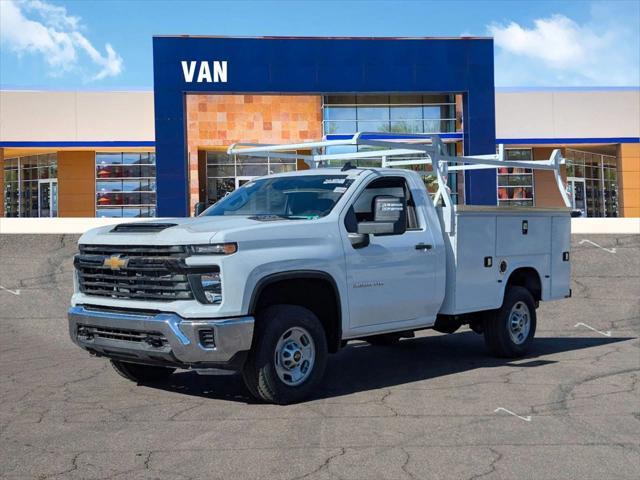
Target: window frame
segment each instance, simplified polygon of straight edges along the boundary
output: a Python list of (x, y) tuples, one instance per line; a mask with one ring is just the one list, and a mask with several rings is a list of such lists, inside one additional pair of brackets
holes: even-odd
[[(409, 179), (405, 176), (401, 175), (382, 175), (368, 181), (364, 187), (351, 199), (342, 223), (347, 233), (358, 233), (350, 231), (348, 223), (350, 216), (355, 219), (357, 227), (358, 222), (354, 206), (370, 186), (374, 183), (381, 180), (399, 180), (403, 182), (403, 187), (407, 209), (407, 227), (404, 233), (400, 234), (390, 234), (384, 236), (397, 236), (406, 234), (407, 232), (424, 231), (424, 228), (419, 217)], [(409, 209), (411, 206), (414, 210), (415, 227), (410, 228), (410, 220)]]
[[(402, 124), (415, 126), (419, 124), (420, 128), (416, 129), (409, 127), (410, 132), (401, 133), (418, 133), (437, 134), (458, 132), (459, 124), (456, 109), (456, 94), (446, 93), (437, 96), (422, 94), (392, 95), (357, 95), (350, 96), (344, 95), (326, 95), (322, 97), (322, 126), (324, 135), (343, 134), (352, 134), (358, 131), (377, 131), (390, 134), (397, 133)], [(401, 108), (414, 109), (420, 112), (419, 117), (411, 116), (406, 118), (394, 116), (393, 110)], [(361, 118), (360, 113), (364, 114), (368, 113), (379, 108), (385, 118)], [(341, 115), (331, 115), (339, 110), (352, 111), (352, 117), (348, 118)], [(437, 117), (428, 116), (426, 112), (438, 107), (441, 115)], [(367, 125), (376, 125), (385, 123), (387, 128), (368, 128)], [(438, 124), (437, 132), (426, 126), (433, 124)], [(401, 102), (404, 98), (408, 102)]]
[[(94, 189), (95, 193), (94, 208), (94, 215), (98, 218), (144, 218), (155, 218), (157, 211), (157, 166), (154, 150), (135, 150), (131, 151), (123, 150), (121, 151), (94, 151)], [(141, 186), (146, 183), (148, 190), (133, 190), (107, 191), (103, 192), (98, 190), (98, 183), (118, 185), (118, 183), (123, 187), (127, 183), (137, 182)], [(122, 174), (114, 177), (98, 177), (98, 171), (99, 167), (120, 167)], [(107, 198), (114, 198), (118, 195), (122, 197), (122, 203), (118, 204), (101, 205), (98, 203), (100, 194)], [(141, 168), (139, 176), (124, 176), (125, 168), (133, 168), (137, 166)], [(139, 195), (140, 203), (124, 203), (127, 195)], [(139, 157), (137, 162), (124, 161), (129, 156)], [(100, 163), (102, 156), (113, 159), (113, 161)], [(126, 212), (133, 212), (137, 210), (138, 216), (125, 215)], [(146, 198), (154, 198), (153, 202), (142, 202)], [(153, 175), (149, 175), (151, 167), (153, 168)], [(114, 214), (105, 215), (107, 211)], [(153, 184), (154, 190), (150, 189)]]
[[(29, 155), (13, 156), (5, 158), (3, 167), (0, 173), (3, 177), (2, 201), (4, 206), (4, 218), (39, 218), (39, 184), (41, 180), (57, 180), (58, 157), (57, 152), (47, 151)], [(7, 180), (8, 172), (15, 172), (14, 178)], [(24, 215), (27, 211), (31, 213), (36, 212), (36, 215)], [(8, 213), (17, 214), (9, 217)], [(6, 194), (11, 194), (11, 200)], [(16, 203), (13, 202), (15, 196)], [(36, 206), (34, 207), (34, 197)]]
[[(518, 208), (523, 206), (526, 208), (535, 207), (536, 203), (535, 180), (534, 170), (526, 167), (498, 167), (496, 170), (496, 206), (511, 207), (514, 203), (521, 202), (526, 202), (530, 201), (531, 205), (516, 205)], [(506, 191), (518, 188), (531, 188), (531, 198), (517, 199), (510, 198), (504, 199), (500, 199), (500, 189), (505, 189)], [(500, 185), (500, 177), (510, 177), (512, 176), (530, 176), (531, 180), (531, 185)], [(508, 159), (508, 152), (517, 151), (525, 151), (529, 152), (528, 158), (517, 160), (509, 160), (514, 162), (523, 161), (533, 161), (533, 147), (513, 147), (511, 148), (505, 148), (505, 158)], [(516, 173), (500, 173), (499, 168), (520, 168), (524, 170), (528, 170), (528, 172)]]

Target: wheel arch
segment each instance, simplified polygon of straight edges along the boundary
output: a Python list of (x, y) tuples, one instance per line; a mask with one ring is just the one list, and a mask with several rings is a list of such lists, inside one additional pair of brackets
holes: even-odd
[(510, 273), (505, 286), (505, 292), (503, 292), (503, 302), (504, 300), (504, 295), (507, 289), (511, 286), (520, 286), (527, 289), (533, 297), (536, 304), (542, 299), (542, 279), (537, 269), (531, 266), (523, 266), (515, 269)]
[(256, 284), (251, 295), (249, 303), (249, 314), (254, 315), (261, 309), (271, 305), (280, 304), (289, 304), (298, 305), (309, 309), (318, 317), (325, 330), (329, 352), (335, 352), (339, 350), (342, 337), (342, 307), (339, 290), (335, 280), (328, 272), (313, 270), (294, 270), (271, 274), (261, 278)]

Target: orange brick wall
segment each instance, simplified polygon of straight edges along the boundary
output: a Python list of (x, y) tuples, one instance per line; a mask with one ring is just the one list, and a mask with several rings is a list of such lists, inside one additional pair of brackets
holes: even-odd
[(4, 217), (4, 160), (4, 149), (0, 147), (0, 217)]
[(57, 151), (59, 194), (58, 201), (59, 217), (95, 217), (95, 151)]
[(205, 95), (192, 94), (186, 96), (187, 139), (188, 144), (191, 212), (199, 197), (198, 149), (227, 146), (235, 142), (274, 143), (289, 143), (322, 138), (322, 128), (321, 97), (304, 95)]
[(626, 217), (640, 217), (640, 144), (620, 144), (618, 152), (618, 180), (621, 202), (621, 216)]
[[(552, 171), (534, 170), (534, 178), (535, 206), (544, 208), (555, 207), (564, 207), (565, 205), (555, 180), (555, 176)], [(554, 148), (541, 147), (539, 148), (533, 148), (533, 160), (548, 160)], [(561, 176), (566, 185), (566, 168), (563, 164), (561, 167)]]

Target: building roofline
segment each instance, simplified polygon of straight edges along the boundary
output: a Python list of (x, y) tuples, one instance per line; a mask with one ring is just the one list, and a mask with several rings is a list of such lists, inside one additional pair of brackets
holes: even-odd
[[(111, 89), (99, 88), (68, 89), (61, 87), (30, 87), (9, 86), (5, 87), (0, 87), (0, 92), (29, 92), (33, 93), (44, 92), (71, 93), (154, 93), (153, 87), (128, 87)], [(556, 87), (551, 86), (547, 87), (495, 87), (496, 93), (515, 93), (538, 92), (596, 92), (619, 91), (640, 91), (640, 86), (595, 86), (573, 87)], [(286, 95), (289, 92), (281, 92)]]
[(493, 37), (481, 36), (435, 37), (424, 37), (420, 36), (412, 37), (390, 37), (368, 36), (237, 36), (215, 35), (196, 35), (186, 34), (170, 35), (163, 34), (151, 36), (154, 38), (190, 38), (213, 39), (263, 39), (286, 40), (493, 40)]
[(63, 93), (153, 93), (154, 89), (151, 87), (130, 88), (112, 89), (97, 88), (77, 89), (71, 89), (52, 87), (26, 87), (13, 86), (9, 87), (0, 87), (0, 92), (40, 93), (42, 92)]
[(577, 86), (573, 87), (569, 86), (559, 86), (537, 87), (515, 86), (513, 87), (495, 87), (496, 92), (501, 93), (512, 93), (535, 92), (588, 92), (611, 91), (640, 91), (640, 86)]

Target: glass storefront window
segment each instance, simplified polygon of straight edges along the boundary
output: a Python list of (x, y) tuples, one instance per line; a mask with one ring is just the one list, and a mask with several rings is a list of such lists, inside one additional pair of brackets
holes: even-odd
[(338, 134), (352, 134), (358, 131), (367, 131), (397, 133), (445, 133), (457, 131), (455, 95), (417, 95), (365, 95), (325, 96), (323, 100), (323, 130), (325, 135)]
[(155, 217), (156, 199), (156, 181), (155, 152), (96, 152), (96, 217)]
[(4, 159), (4, 190), (3, 194), (5, 217), (20, 217), (57, 216), (57, 157), (55, 153), (51, 153)]
[(389, 106), (376, 106), (374, 107), (360, 107), (356, 109), (357, 115), (357, 119), (360, 123), (360, 121), (374, 120), (379, 121), (388, 121), (390, 118), (390, 110)]
[[(401, 167), (413, 170), (420, 173), (430, 194), (434, 195), (438, 189), (436, 176), (432, 173), (432, 169), (431, 165), (408, 165)], [(329, 155), (360, 152), (371, 150), (372, 147), (342, 145), (329, 147), (325, 148), (325, 154)], [(448, 179), (448, 185), (451, 191), (450, 195), (454, 204), (458, 204), (459, 199), (458, 184), (458, 177), (456, 173), (450, 173)], [(352, 164), (359, 167), (381, 167), (381, 162), (379, 157), (377, 158), (359, 158), (351, 161)], [(449, 155), (455, 155), (456, 147), (455, 143), (446, 143), (445, 147)], [(325, 166), (334, 167), (344, 166), (344, 161), (327, 161)], [(409, 160), (417, 156), (402, 156), (394, 157), (394, 160)], [(416, 157), (422, 157), (420, 154)]]
[(390, 120), (421, 120), (423, 117), (422, 108), (418, 106), (410, 107), (404, 107), (392, 106), (390, 109)]
[(335, 120), (351, 120), (356, 118), (356, 107), (337, 107), (329, 109), (324, 109), (323, 114), (324, 120), (328, 121)]
[(206, 158), (207, 183), (206, 192), (206, 204), (210, 205), (216, 202), (246, 182), (253, 178), (275, 173), (279, 173), (296, 170), (296, 159), (267, 157), (263, 158), (234, 155), (232, 156), (222, 151), (206, 151)]
[(422, 120), (403, 120), (399, 121), (390, 121), (390, 127), (387, 131), (391, 133), (410, 133), (423, 132), (424, 128)]
[(324, 121), (324, 130), (326, 135), (335, 134), (354, 134), (357, 130), (357, 123), (354, 121)]
[[(502, 167), (497, 169), (497, 186), (498, 205), (505, 206), (533, 206), (535, 201), (534, 195), (533, 178), (533, 173), (531, 169), (523, 168)], [(532, 160), (532, 149), (507, 149), (505, 152), (506, 159), (512, 161)]]
[(587, 217), (619, 217), (618, 185), (617, 176), (617, 158), (614, 156), (578, 150), (572, 149), (566, 149), (565, 154), (567, 165), (567, 178), (570, 194), (573, 192), (571, 186), (577, 183), (584, 186), (584, 195), (586, 203), (582, 209)]

